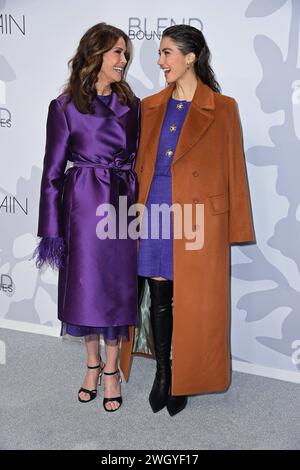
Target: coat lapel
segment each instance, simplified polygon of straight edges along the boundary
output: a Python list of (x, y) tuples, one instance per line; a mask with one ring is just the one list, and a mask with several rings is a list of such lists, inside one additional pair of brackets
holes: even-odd
[(127, 105), (121, 104), (118, 98), (116, 93), (112, 93), (112, 96), (110, 102), (107, 104), (117, 117), (120, 117), (127, 113), (131, 109)]
[(172, 93), (173, 87), (169, 86), (161, 92), (151, 97), (151, 103), (149, 104), (144, 112), (146, 114), (142, 117), (142, 121), (149, 132), (147, 138), (147, 142), (144, 154), (146, 159), (145, 163), (154, 170), (161, 131), (169, 99)]
[[(199, 79), (195, 93), (181, 132), (173, 160), (173, 165), (191, 148), (200, 140), (210, 126), (214, 119), (215, 104), (214, 99), (214, 92)], [(171, 84), (165, 89), (159, 93), (151, 97), (150, 103), (146, 106), (145, 115), (142, 120), (149, 131), (147, 144), (145, 149), (145, 153), (148, 165), (154, 169), (155, 165), (161, 131), (168, 103), (173, 91), (175, 85)]]
[(173, 161), (173, 165), (200, 140), (211, 124), (214, 119), (214, 113), (215, 107), (213, 91), (206, 85), (199, 80), (198, 79), (198, 84), (181, 132), (176, 149)]
[(99, 98), (97, 98), (96, 102), (100, 107), (101, 111), (109, 109), (110, 110), (119, 118), (126, 114), (126, 113), (130, 111), (130, 107), (126, 105), (121, 104), (116, 93), (114, 92), (113, 92), (110, 100), (107, 104), (104, 102)]

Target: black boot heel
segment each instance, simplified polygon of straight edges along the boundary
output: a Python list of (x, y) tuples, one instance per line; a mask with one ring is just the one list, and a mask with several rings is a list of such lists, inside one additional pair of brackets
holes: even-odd
[(159, 375), (155, 377), (155, 379), (149, 397), (149, 402), (153, 412), (156, 413), (163, 409), (167, 404), (169, 390), (170, 388), (171, 378), (165, 375), (161, 376)]

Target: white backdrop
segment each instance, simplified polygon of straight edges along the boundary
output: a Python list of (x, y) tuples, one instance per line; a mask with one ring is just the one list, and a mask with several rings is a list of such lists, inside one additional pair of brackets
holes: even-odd
[(41, 275), (29, 259), (36, 245), (39, 188), (45, 141), (45, 123), (49, 101), (59, 94), (68, 76), (67, 62), (72, 56), (83, 33), (93, 24), (103, 21), (119, 26), (133, 38), (134, 57), (127, 77), (137, 95), (144, 97), (164, 87), (164, 79), (156, 64), (159, 41), (157, 37), (169, 24), (189, 23), (202, 29), (212, 53), (212, 63), (223, 93), (235, 97), (238, 102), (244, 131), (244, 139), (257, 242), (256, 246), (232, 248), (232, 349), (234, 369), (299, 382), (300, 356), (300, 192), (299, 188), (300, 160), (300, 85), (299, 34), (300, 0), (172, 0), (144, 2), (137, 0), (105, 2), (98, 0), (0, 0), (0, 154), (1, 162), (0, 185), (0, 327), (58, 336), (60, 327), (56, 317), (56, 275), (49, 268)]

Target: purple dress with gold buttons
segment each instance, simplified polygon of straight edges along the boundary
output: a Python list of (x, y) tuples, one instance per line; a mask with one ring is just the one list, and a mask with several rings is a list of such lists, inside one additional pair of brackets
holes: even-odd
[[(174, 100), (172, 97), (168, 104), (161, 132), (154, 175), (146, 205), (147, 211), (144, 212), (142, 224), (142, 237), (140, 241), (140, 245), (138, 261), (138, 275), (146, 277), (163, 277), (173, 281), (173, 228), (171, 215), (163, 217), (160, 212), (159, 217), (151, 215), (151, 205), (157, 205), (166, 204), (170, 207), (172, 204), (172, 186), (171, 165), (182, 127), (191, 102)], [(163, 226), (165, 230), (164, 233), (162, 223), (163, 219), (168, 219), (168, 223)], [(168, 231), (167, 224), (171, 227)]]

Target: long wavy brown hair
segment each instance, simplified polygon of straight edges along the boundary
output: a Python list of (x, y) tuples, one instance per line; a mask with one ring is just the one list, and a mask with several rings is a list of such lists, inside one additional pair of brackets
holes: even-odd
[[(99, 23), (90, 28), (83, 36), (80, 41), (78, 48), (74, 56), (68, 63), (71, 71), (69, 79), (62, 93), (68, 97), (68, 102), (72, 100), (79, 111), (85, 114), (93, 114), (94, 111), (92, 102), (97, 93), (95, 86), (99, 72), (102, 66), (103, 56), (106, 52), (113, 48), (119, 38), (123, 38), (126, 45), (126, 51), (125, 56), (127, 60), (126, 67), (130, 60), (132, 46), (129, 37), (120, 29), (105, 23)], [(111, 90), (116, 93), (119, 99), (122, 104), (130, 104), (134, 102), (135, 96), (128, 83), (122, 78), (120, 82), (111, 83)]]

